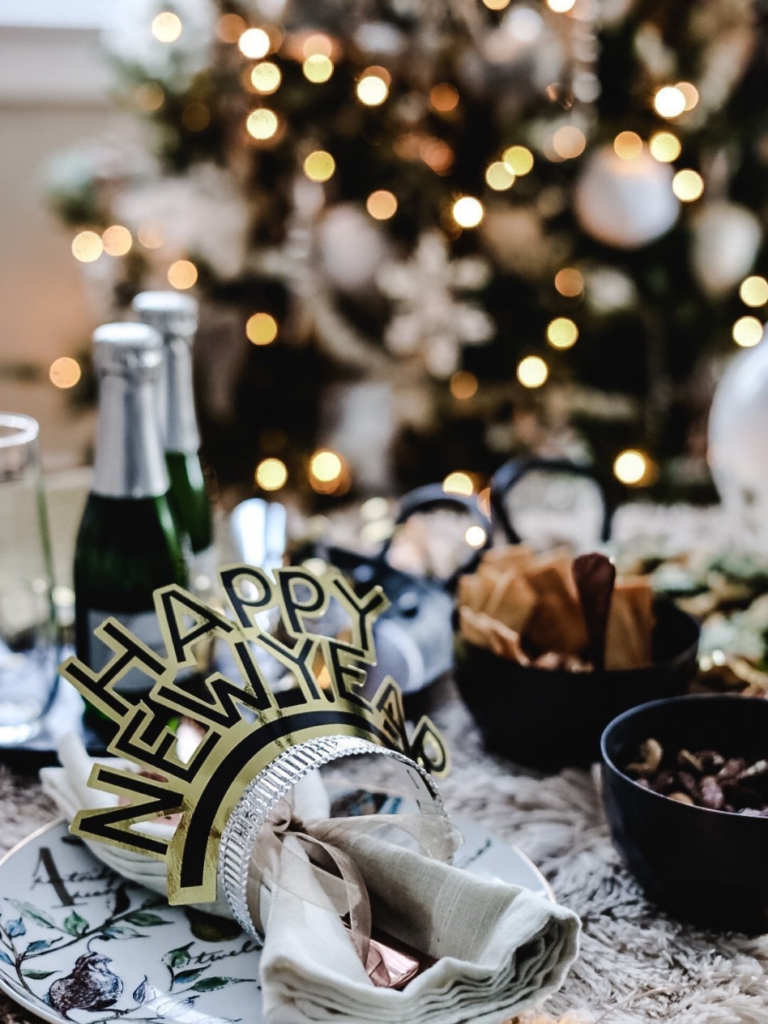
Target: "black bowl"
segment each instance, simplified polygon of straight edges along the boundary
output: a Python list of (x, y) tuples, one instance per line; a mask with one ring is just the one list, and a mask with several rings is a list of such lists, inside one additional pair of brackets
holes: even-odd
[(610, 721), (625, 710), (656, 699), (685, 693), (695, 672), (700, 628), (692, 618), (670, 603), (657, 601), (653, 647), (654, 665), (643, 669), (579, 673), (523, 666), (457, 638), (455, 675), (460, 692), (482, 732), (486, 746), (521, 765), (545, 771), (556, 771), (568, 766), (587, 767), (600, 756), (600, 736)]
[(667, 749), (713, 749), (727, 756), (768, 756), (768, 700), (722, 695), (698, 695), (655, 701), (622, 714), (607, 727), (602, 738), (604, 804), (614, 844), (650, 899), (674, 916), (713, 928), (758, 933), (768, 931), (768, 819), (686, 805), (645, 789), (623, 772), (623, 766), (636, 759), (639, 744), (653, 736)]

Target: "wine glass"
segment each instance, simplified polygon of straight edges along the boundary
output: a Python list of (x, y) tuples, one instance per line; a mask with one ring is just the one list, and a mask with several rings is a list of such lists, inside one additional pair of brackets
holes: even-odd
[(20, 745), (38, 732), (54, 698), (57, 684), (60, 648), (52, 598), (51, 554), (45, 500), (42, 483), (38, 442), (39, 426), (35, 419), (21, 414), (0, 413), (0, 745)]

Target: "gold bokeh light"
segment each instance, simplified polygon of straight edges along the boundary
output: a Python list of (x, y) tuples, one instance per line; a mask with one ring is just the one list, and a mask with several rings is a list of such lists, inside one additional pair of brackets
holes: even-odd
[(748, 348), (753, 347), (761, 341), (763, 333), (763, 325), (757, 317), (748, 315), (738, 318), (732, 327), (732, 337), (738, 346)]
[(670, 163), (677, 159), (681, 153), (682, 147), (680, 141), (672, 132), (661, 131), (656, 133), (651, 137), (649, 146), (651, 154), (658, 162)]
[(179, 39), (183, 30), (182, 22), (178, 15), (170, 11), (164, 11), (157, 14), (154, 18), (151, 25), (152, 35), (159, 41), (163, 43), (172, 43)]
[(673, 119), (681, 115), (686, 110), (686, 98), (683, 92), (677, 86), (664, 86), (657, 91), (654, 97), (653, 104), (656, 111), (660, 116), (669, 119)]
[(246, 324), (246, 335), (249, 341), (258, 346), (263, 346), (271, 344), (276, 338), (278, 333), (278, 325), (276, 320), (271, 314), (263, 312), (259, 312), (252, 315), (248, 320)]
[(630, 486), (636, 486), (642, 484), (645, 480), (649, 470), (649, 461), (646, 455), (636, 449), (628, 449), (621, 452), (614, 461), (613, 468), (614, 475), (620, 482)]
[(118, 257), (126, 255), (132, 247), (133, 239), (130, 230), (122, 225), (112, 225), (103, 232), (102, 237), (103, 250), (109, 255)]
[(256, 91), (265, 95), (274, 93), (280, 85), (282, 80), (282, 73), (277, 65), (267, 60), (256, 65), (251, 72), (251, 83)]
[(455, 471), (448, 474), (443, 481), (442, 488), (444, 493), (461, 495), (469, 497), (474, 493), (475, 487), (471, 476), (467, 473), (463, 471)]
[(175, 288), (179, 290), (186, 290), (194, 286), (198, 278), (198, 272), (196, 267), (191, 261), (182, 259), (176, 261), (169, 267), (167, 275), (169, 283)]
[(755, 275), (747, 277), (741, 284), (739, 291), (740, 298), (747, 306), (754, 307), (759, 307), (768, 303), (768, 281), (765, 277)]
[(250, 113), (246, 122), (246, 127), (249, 134), (255, 139), (261, 141), (274, 137), (279, 125), (277, 116), (273, 111), (267, 108), (260, 108)]
[(636, 132), (630, 131), (622, 131), (615, 137), (613, 145), (616, 155), (625, 160), (632, 160), (636, 159), (641, 155), (643, 148), (643, 143), (641, 138)]
[(281, 489), (287, 481), (288, 477), (288, 471), (285, 464), (282, 460), (272, 457), (262, 460), (258, 465), (255, 472), (255, 481), (260, 488), (266, 491), (275, 491)]
[(690, 169), (682, 169), (675, 174), (672, 184), (672, 188), (674, 193), (681, 202), (692, 202), (700, 198), (704, 190), (704, 181), (701, 175), (697, 171)]
[(456, 372), (451, 376), (449, 385), (452, 396), (459, 401), (464, 401), (472, 398), (477, 393), (479, 384), (476, 375), (470, 372), (461, 370)]
[(93, 262), (101, 256), (104, 250), (102, 239), (96, 232), (88, 230), (77, 233), (72, 242), (71, 249), (74, 256), (78, 261), (85, 263)]
[(373, 192), (369, 195), (366, 201), (366, 208), (368, 213), (376, 220), (387, 220), (394, 216), (398, 207), (397, 199), (393, 193), (387, 190), (381, 189)]
[(533, 155), (527, 147), (520, 145), (514, 145), (505, 150), (502, 158), (504, 162), (517, 177), (521, 177), (529, 173), (532, 169), (534, 165), (534, 160)]
[(553, 347), (560, 350), (565, 350), (571, 348), (577, 341), (579, 334), (578, 328), (574, 321), (566, 317), (559, 317), (554, 319), (548, 324), (546, 333), (548, 343)]
[(312, 181), (321, 183), (329, 180), (333, 175), (335, 171), (335, 161), (332, 155), (326, 151), (322, 150), (316, 150), (309, 154), (306, 158), (303, 166), (305, 175)]
[(57, 358), (51, 365), (49, 369), (49, 377), (54, 386), (61, 389), (67, 389), (72, 387), (77, 384), (81, 377), (81, 369), (79, 363), (74, 359), (66, 356)]
[(238, 38), (238, 46), (242, 54), (251, 59), (259, 59), (264, 57), (270, 51), (271, 45), (270, 37), (266, 31), (260, 28), (249, 28)]
[(488, 166), (485, 173), (485, 178), (486, 182), (490, 188), (496, 191), (503, 191), (511, 188), (515, 181), (515, 175), (504, 161), (495, 161)]
[(566, 125), (556, 130), (552, 138), (552, 146), (556, 154), (562, 159), (572, 159), (581, 155), (586, 147), (586, 137), (580, 129), (572, 125)]
[(334, 65), (332, 61), (328, 56), (319, 53), (308, 56), (304, 61), (302, 67), (304, 76), (312, 83), (319, 84), (327, 82), (332, 76), (334, 71)]
[(462, 196), (455, 201), (452, 207), (452, 214), (453, 218), (458, 225), (463, 228), (473, 228), (479, 225), (483, 218), (484, 214), (484, 209), (482, 204), (477, 198), (470, 196)]
[(522, 386), (530, 389), (534, 389), (542, 386), (547, 380), (549, 376), (549, 367), (545, 360), (539, 356), (531, 355), (523, 358), (518, 364), (516, 373), (518, 380)]
[(566, 267), (557, 272), (554, 279), (554, 284), (557, 291), (563, 296), (569, 298), (575, 298), (581, 295), (584, 289), (584, 279), (582, 274), (577, 269)]

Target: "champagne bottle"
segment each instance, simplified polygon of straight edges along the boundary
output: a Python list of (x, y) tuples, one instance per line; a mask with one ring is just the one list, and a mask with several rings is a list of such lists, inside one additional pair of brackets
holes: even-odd
[[(114, 616), (152, 649), (164, 654), (164, 646), (153, 606), (153, 590), (173, 582), (186, 586), (187, 574), (181, 538), (168, 501), (169, 481), (157, 420), (157, 391), (163, 356), (163, 340), (156, 330), (141, 323), (117, 323), (99, 327), (94, 334), (94, 360), (99, 382), (98, 430), (93, 481), (77, 537), (74, 568), (77, 656), (97, 672), (112, 658), (112, 652), (92, 632), (107, 616)], [(131, 670), (117, 685), (119, 693), (137, 698), (148, 691), (152, 682), (138, 670)]]
[(192, 372), (192, 346), (198, 322), (198, 304), (192, 297), (172, 291), (150, 291), (139, 294), (134, 300), (133, 309), (144, 323), (156, 328), (163, 337), (165, 356), (160, 393), (160, 426), (170, 480), (170, 500), (176, 519), (190, 540), (192, 555), (190, 567), (193, 585), (204, 592), (216, 569), (213, 541), (211, 509), (205, 490), (203, 473), (199, 455), (200, 441), (194, 402)]

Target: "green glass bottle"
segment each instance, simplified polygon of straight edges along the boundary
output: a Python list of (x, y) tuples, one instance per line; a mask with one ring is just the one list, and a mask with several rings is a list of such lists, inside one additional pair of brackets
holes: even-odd
[[(101, 326), (94, 334), (94, 361), (99, 381), (98, 435), (92, 484), (77, 537), (74, 568), (76, 649), (78, 657), (94, 670), (100, 670), (113, 656), (109, 648), (93, 636), (93, 630), (107, 617), (112, 615), (155, 651), (165, 652), (153, 605), (153, 590), (173, 582), (186, 586), (188, 577), (180, 532), (171, 511), (168, 497), (169, 481), (157, 420), (157, 395), (163, 356), (163, 340), (156, 330), (141, 323), (120, 323)], [(118, 685), (118, 692), (139, 697), (148, 691), (150, 682), (141, 672), (130, 671)]]
[(192, 348), (198, 320), (198, 304), (193, 297), (174, 291), (151, 291), (138, 294), (133, 303), (133, 309), (144, 323), (156, 328), (163, 337), (165, 354), (160, 391), (160, 426), (170, 480), (170, 498), (174, 514), (189, 539), (191, 547), (190, 575), (192, 585), (203, 593), (215, 576), (216, 564), (213, 546), (212, 516), (199, 455), (200, 439), (194, 404), (192, 369)]

